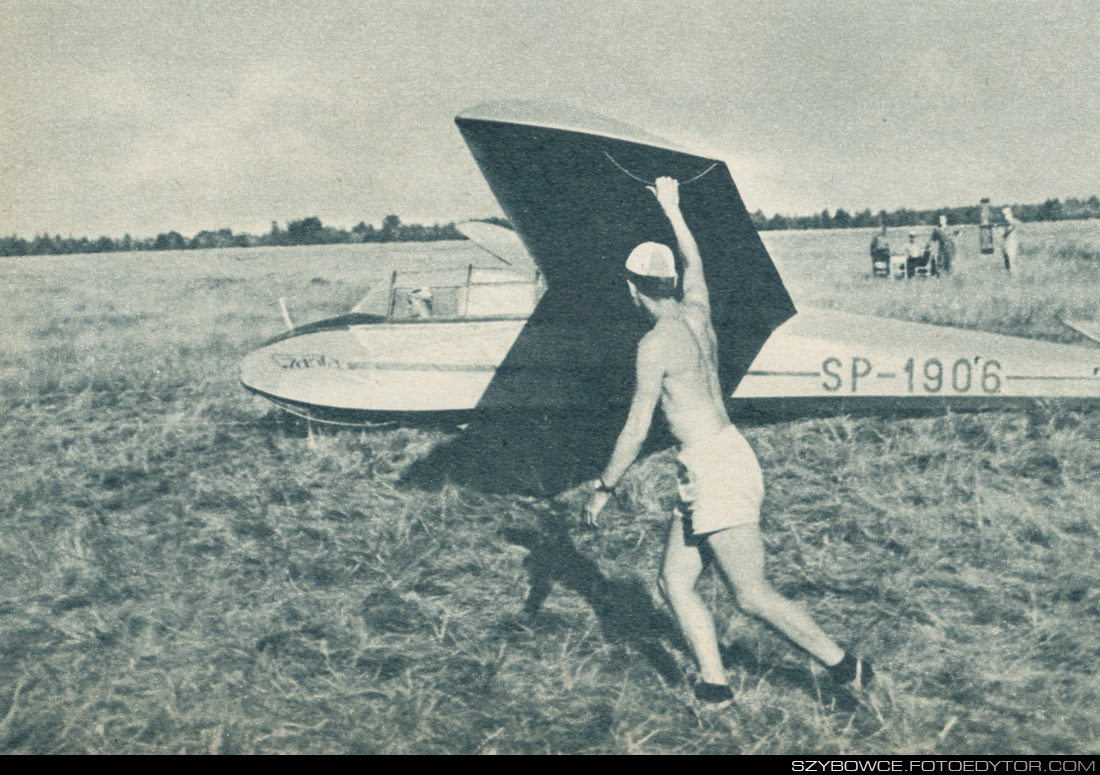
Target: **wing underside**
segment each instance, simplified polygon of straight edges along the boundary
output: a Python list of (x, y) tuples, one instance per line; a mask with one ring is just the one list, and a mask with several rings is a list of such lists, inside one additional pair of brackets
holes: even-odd
[[(702, 252), (719, 347), (720, 379), (727, 395), (733, 392), (769, 335), (796, 310), (753, 224), (724, 162), (693, 154), (598, 117), (554, 115), (536, 106), (482, 107), (459, 116), (455, 121), (490, 187), (546, 281), (548, 289), (482, 397), (479, 407), (489, 414), (506, 413), (509, 427), (496, 426), (489, 433), (514, 461), (521, 459), (544, 489), (557, 490), (605, 462), (632, 397), (635, 347), (645, 328), (629, 296), (622, 265), (633, 246), (649, 240), (675, 245), (675, 237), (647, 185), (660, 175), (681, 180), (681, 207)], [(569, 418), (551, 419), (556, 407), (569, 407)], [(478, 428), (472, 428), (463, 444), (476, 445)]]
[(499, 112), (483, 110), (455, 119), (488, 183), (547, 282), (549, 289), (483, 400), (484, 406), (514, 406), (536, 386), (515, 382), (514, 372), (539, 373), (526, 367), (533, 361), (550, 366), (551, 376), (539, 378), (543, 393), (551, 382), (553, 392), (583, 391), (593, 407), (625, 406), (631, 396), (634, 346), (644, 330), (630, 299), (622, 266), (631, 249), (644, 240), (676, 244), (671, 229), (646, 185), (662, 174), (682, 180), (681, 205), (702, 253), (720, 347), (721, 379), (727, 394), (733, 391), (768, 336), (796, 311), (723, 162), (644, 140), (592, 131), (553, 123), (549, 115), (541, 125), (532, 118), (499, 120)]

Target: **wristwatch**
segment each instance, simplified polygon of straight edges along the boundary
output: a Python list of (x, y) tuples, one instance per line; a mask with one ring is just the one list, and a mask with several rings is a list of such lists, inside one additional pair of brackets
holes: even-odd
[(615, 490), (615, 486), (608, 486), (605, 482), (602, 476), (597, 478), (596, 492), (604, 492), (614, 494)]

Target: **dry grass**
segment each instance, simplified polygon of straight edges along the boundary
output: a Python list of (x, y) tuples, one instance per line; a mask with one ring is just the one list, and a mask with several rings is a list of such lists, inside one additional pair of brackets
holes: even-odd
[[(0, 373), (5, 449), (0, 455), (0, 748), (4, 752), (428, 753), (655, 752), (1095, 752), (1100, 741), (1100, 587), (1095, 570), (1100, 564), (1100, 415), (1037, 405), (1032, 411), (911, 419), (815, 420), (748, 429), (769, 483), (764, 520), (774, 584), (809, 607), (827, 630), (875, 655), (884, 670), (881, 685), (860, 703), (822, 693), (808, 659), (761, 625), (742, 616), (713, 577), (703, 587), (729, 625), (727, 659), (737, 705), (725, 714), (699, 716), (684, 690), (692, 667), (651, 588), (666, 520), (661, 502), (672, 476), (671, 455), (660, 452), (635, 468), (599, 536), (557, 530), (577, 505), (569, 499), (550, 504), (451, 485), (429, 492), (400, 486), (401, 472), (450, 434), (439, 429), (322, 430), (310, 445), (302, 426), (269, 412), (238, 388), (235, 365), (243, 353), (281, 326), (275, 300), (285, 295), (299, 323), (344, 311), (395, 264), (470, 259), (468, 245), (447, 256), (344, 247), (9, 261), (0, 266), (6, 293)], [(812, 303), (1048, 338), (1067, 337), (1048, 315), (1095, 317), (1099, 267), (1092, 235), (1051, 233), (1024, 245), (1037, 267), (1031, 281), (1010, 283), (984, 266), (940, 284), (877, 284), (863, 278), (864, 235), (767, 235), (792, 284), (815, 291)], [(537, 615), (522, 610), (532, 572), (558, 581)]]

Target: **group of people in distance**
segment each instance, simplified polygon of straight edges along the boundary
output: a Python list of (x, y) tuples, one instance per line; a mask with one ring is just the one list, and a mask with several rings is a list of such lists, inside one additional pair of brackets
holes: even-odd
[[(947, 215), (940, 215), (938, 225), (934, 227), (928, 240), (920, 243), (916, 230), (909, 230), (905, 253), (905, 278), (911, 278), (918, 274), (933, 276), (951, 273), (956, 252), (956, 241), (961, 229), (948, 230)], [(872, 239), (870, 249), (873, 275), (887, 277), (891, 276), (891, 248), (886, 236), (887, 228), (884, 224)]]
[[(916, 230), (909, 230), (905, 253), (898, 255), (905, 258), (904, 274), (907, 279), (919, 275), (937, 276), (951, 273), (956, 253), (956, 242), (961, 230), (957, 225), (949, 231), (946, 215), (941, 215), (928, 240), (920, 242)], [(1002, 210), (1005, 220), (1001, 242), (1001, 253), (1006, 271), (1011, 272), (1017, 265), (1019, 246), (1019, 222), (1014, 216), (1011, 208), (1006, 206)], [(870, 247), (873, 276), (889, 277), (892, 273), (892, 251), (886, 236), (887, 228), (884, 224), (880, 231), (873, 236)]]

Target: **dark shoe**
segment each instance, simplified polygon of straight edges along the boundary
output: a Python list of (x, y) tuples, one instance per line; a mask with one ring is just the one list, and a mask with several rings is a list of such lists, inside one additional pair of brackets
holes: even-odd
[(874, 678), (874, 670), (869, 659), (855, 657), (851, 652), (847, 652), (838, 664), (825, 668), (833, 681), (842, 686), (859, 690), (865, 689)]
[(709, 709), (720, 709), (726, 707), (732, 703), (733, 697), (732, 691), (728, 685), (699, 682), (694, 685), (694, 695), (696, 700), (702, 703)]

